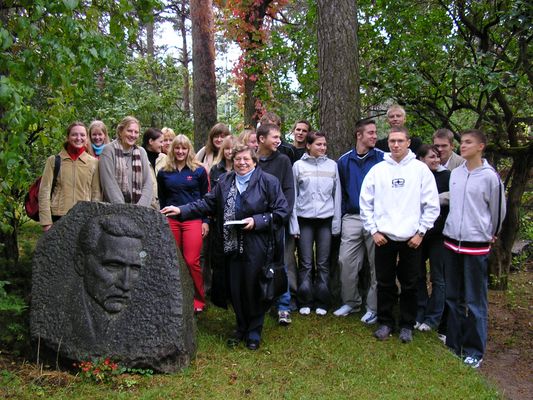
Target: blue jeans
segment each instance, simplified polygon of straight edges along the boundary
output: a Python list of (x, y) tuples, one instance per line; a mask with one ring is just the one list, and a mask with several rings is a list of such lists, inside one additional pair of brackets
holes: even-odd
[(482, 358), (485, 352), (488, 326), (488, 255), (473, 256), (455, 253), (449, 249), (445, 249), (446, 302), (449, 309), (446, 340), (446, 345), (459, 356), (468, 357)]
[[(282, 295), (278, 298), (276, 303), (278, 311), (290, 311), (291, 294), (290, 293), (290, 282), (288, 282), (287, 289), (287, 291)], [(286, 239), (287, 229), (283, 229), (282, 232), (282, 238), (281, 243), (283, 243), (284, 245)], [(288, 275), (288, 273), (287, 262), (285, 262), (285, 270)], [(279, 251), (284, 255), (285, 251), (285, 247)]]
[[(439, 325), (444, 308), (446, 298), (444, 272), (445, 265), (444, 260), (446, 248), (445, 250), (442, 238), (428, 238), (429, 240), (425, 239), (422, 245), (422, 254), (421, 267), (418, 285), (418, 310), (416, 320), (421, 323), (424, 322), (435, 330)], [(429, 257), (430, 267), (430, 277), (432, 286), (431, 295), (428, 297), (426, 275), (426, 261)]]

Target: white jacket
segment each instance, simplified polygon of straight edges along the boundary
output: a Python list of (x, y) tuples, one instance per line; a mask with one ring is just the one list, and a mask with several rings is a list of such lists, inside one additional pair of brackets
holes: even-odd
[(289, 232), (293, 235), (299, 235), (300, 231), (297, 217), (324, 219), (326, 218), (333, 217), (332, 224), (332, 235), (340, 234), (341, 222), (341, 208), (342, 196), (340, 180), (336, 162), (330, 159), (326, 156), (316, 158), (304, 153), (301, 159), (295, 162), (293, 166), (293, 172), (295, 192), (295, 201), (293, 211), (291, 215)]
[(409, 150), (407, 155), (398, 163), (391, 157), (390, 153), (385, 154), (384, 161), (372, 167), (366, 176), (362, 184), (360, 199), (361, 216), (365, 229), (373, 235), (378, 231), (395, 241), (407, 241), (418, 231), (424, 233), (432, 227), (440, 212), (439, 199), (435, 179), (429, 168), (423, 163), (416, 159), (414, 154)]

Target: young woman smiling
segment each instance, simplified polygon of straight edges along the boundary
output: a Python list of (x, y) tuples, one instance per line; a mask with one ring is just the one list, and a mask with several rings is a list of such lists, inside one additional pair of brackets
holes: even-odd
[(87, 130), (83, 122), (74, 122), (68, 126), (66, 140), (64, 147), (59, 154), (61, 162), (56, 184), (52, 193), (52, 183), (56, 156), (52, 155), (46, 161), (39, 192), (39, 220), (44, 231), (49, 230), (54, 222), (64, 215), (79, 201), (97, 201), (101, 200), (100, 184), (98, 170), (98, 160), (86, 153), (87, 137)]
[(293, 171), (296, 199), (290, 221), (290, 233), (299, 239), (298, 244), (299, 265), (298, 270), (298, 285), (297, 294), (300, 314), (308, 315), (314, 307), (316, 315), (325, 315), (330, 304), (329, 281), (329, 271), (331, 236), (340, 234), (341, 222), (341, 186), (336, 162), (326, 156), (327, 144), (325, 134), (311, 131), (306, 136), (306, 144), (307, 152), (293, 165)]
[(104, 146), (110, 142), (106, 125), (102, 121), (96, 120), (89, 125), (88, 133), (88, 141), (87, 150), (89, 154), (96, 158), (99, 158), (103, 150)]
[(140, 132), (140, 123), (136, 118), (129, 116), (123, 119), (117, 127), (117, 139), (105, 146), (100, 159), (100, 177), (104, 201), (112, 203), (127, 203), (150, 207), (152, 203), (153, 186), (150, 174), (150, 168), (148, 159), (145, 149), (137, 145)]
[[(159, 201), (162, 209), (169, 206), (179, 206), (202, 198), (209, 190), (209, 180), (205, 169), (200, 162), (195, 159), (195, 154), (190, 141), (185, 135), (180, 134), (172, 141), (165, 165), (158, 173), (157, 178)], [(202, 312), (205, 306), (205, 295), (203, 275), (200, 263), (200, 256), (203, 238), (207, 236), (209, 230), (208, 219), (197, 219), (183, 222), (169, 217), (168, 222), (178, 247), (181, 251), (192, 278), (194, 286), (194, 309), (196, 314)]]

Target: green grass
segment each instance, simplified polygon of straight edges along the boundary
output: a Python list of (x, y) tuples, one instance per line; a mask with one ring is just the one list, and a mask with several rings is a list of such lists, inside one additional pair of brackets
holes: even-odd
[[(127, 376), (112, 384), (97, 384), (85, 382), (78, 378), (66, 379), (59, 374), (45, 370), (42, 374), (37, 368), (19, 368), (15, 371), (0, 370), (0, 398), (27, 399), (221, 399), (474, 399), (501, 399), (496, 389), (487, 382), (479, 372), (466, 367), (446, 349), (433, 333), (416, 333), (412, 344), (401, 344), (396, 335), (384, 342), (379, 342), (371, 336), (374, 328), (365, 326), (359, 321), (359, 314), (344, 318), (293, 315), (293, 324), (287, 328), (278, 326), (275, 320), (267, 316), (264, 329), (261, 348), (255, 352), (249, 351), (242, 345), (235, 349), (226, 348), (225, 341), (234, 324), (233, 312), (211, 307), (198, 319), (198, 348), (196, 359), (182, 372), (171, 375), (155, 375), (151, 377)], [(32, 223), (24, 227), (20, 243), (33, 243), (22, 246), (26, 256), (40, 234)]]
[(132, 388), (116, 385), (95, 385), (75, 380), (63, 388), (53, 384), (22, 383), (21, 377), (12, 373), (0, 374), (0, 385), (5, 387), (5, 395), (10, 398), (105, 399), (237, 399), (242, 398), (263, 399), (496, 399), (500, 396), (477, 371), (464, 367), (460, 361), (449, 353), (434, 334), (416, 334), (412, 344), (401, 344), (396, 335), (384, 342), (378, 342), (372, 336), (372, 328), (364, 326), (355, 316), (344, 318), (311, 316), (307, 317), (295, 316), (289, 328), (278, 327), (273, 319), (267, 317), (261, 349), (253, 353), (242, 346), (232, 350), (225, 346), (225, 337), (233, 325), (233, 313), (211, 308), (198, 320), (198, 354), (192, 364), (182, 372), (174, 375), (156, 375), (152, 377), (134, 377)]

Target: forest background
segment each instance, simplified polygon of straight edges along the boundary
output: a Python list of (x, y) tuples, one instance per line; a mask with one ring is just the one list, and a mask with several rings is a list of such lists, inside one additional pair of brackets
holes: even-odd
[[(354, 145), (354, 123), (365, 116), (378, 118), (381, 137), (387, 133), (382, 118), (388, 105), (399, 102), (407, 111), (409, 132), (429, 142), (433, 130), (444, 126), (456, 133), (474, 127), (484, 130), (490, 138), (487, 156), (501, 173), (508, 194), (507, 217), (491, 257), (491, 285), (505, 290), (512, 261), (511, 249), (519, 234), (531, 240), (531, 193), (528, 189), (533, 167), (531, 128), (533, 121), (532, 21), (533, 7), (527, 0), (476, 1), (458, 0), (407, 1), (403, 0), (303, 0), (299, 1), (279, 0), (61, 0), (5, 0), (0, 3), (0, 249), (4, 277), (19, 260), (18, 229), (27, 221), (21, 203), (30, 184), (41, 173), (46, 157), (57, 152), (63, 142), (65, 127), (72, 121), (102, 119), (113, 132), (118, 121), (127, 115), (136, 115), (144, 128), (168, 126), (193, 138), (197, 150), (204, 143), (209, 129), (217, 120), (229, 124), (236, 135), (245, 124), (254, 124), (266, 109), (281, 115), (284, 133), (288, 134), (294, 121), (303, 117), (328, 134), (329, 154), (334, 159)], [(172, 24), (179, 46), (178, 52), (169, 52), (155, 41), (159, 25), (164, 22)], [(223, 58), (230, 46), (238, 45), (241, 56), (232, 68), (216, 67), (215, 57)]]

